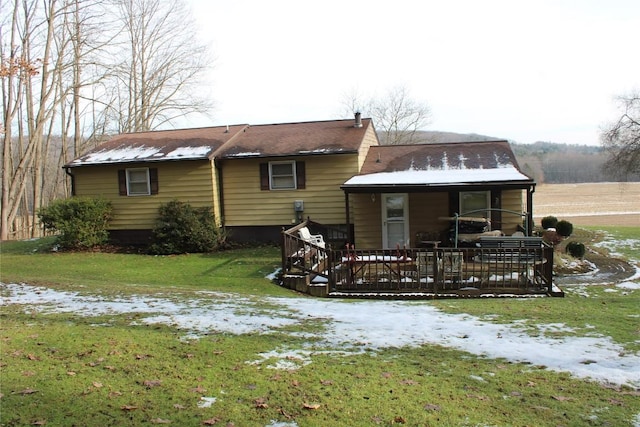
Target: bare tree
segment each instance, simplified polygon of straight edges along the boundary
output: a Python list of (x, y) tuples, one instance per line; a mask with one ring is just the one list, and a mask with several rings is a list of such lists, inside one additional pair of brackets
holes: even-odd
[(126, 58), (114, 68), (112, 83), (114, 88), (109, 114), (117, 124), (119, 132), (145, 131), (156, 128), (173, 120), (191, 113), (207, 113), (211, 108), (211, 101), (203, 97), (198, 85), (210, 62), (205, 44), (198, 44), (195, 32), (196, 26), (183, 0), (168, 2), (160, 0), (114, 0), (118, 7), (118, 17), (122, 25), (121, 50), (114, 56)]
[(426, 102), (419, 101), (411, 97), (408, 89), (403, 86), (397, 86), (390, 89), (381, 97), (376, 97), (366, 100), (355, 90), (343, 98), (343, 110), (352, 114), (358, 110), (372, 118), (381, 138), (381, 144), (410, 144), (418, 142), (417, 132), (427, 126), (431, 119), (431, 110)]
[(184, 3), (155, 0), (113, 0), (109, 3), (98, 0), (0, 0), (0, 76), (3, 120), (0, 129), (2, 144), (2, 197), (0, 207), (0, 239), (33, 236), (38, 230), (35, 212), (55, 198), (67, 196), (66, 179), (61, 166), (84, 151), (91, 141), (102, 141), (108, 132), (148, 130), (190, 113), (208, 111), (210, 103), (202, 97), (194, 95), (198, 79), (209, 63), (204, 47), (196, 43), (195, 27)]
[(601, 141), (604, 148), (608, 151), (610, 156), (605, 166), (610, 170), (615, 171), (621, 176), (625, 177), (640, 173), (640, 91), (636, 90), (625, 95), (619, 96), (617, 100), (620, 106), (622, 113), (618, 120), (610, 124), (604, 128), (601, 134)]

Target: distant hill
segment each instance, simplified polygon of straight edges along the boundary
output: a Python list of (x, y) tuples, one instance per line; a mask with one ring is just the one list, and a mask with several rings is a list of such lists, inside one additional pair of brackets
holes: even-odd
[[(522, 170), (536, 180), (537, 183), (571, 183), (594, 182), (615, 182), (621, 180), (603, 168), (608, 156), (601, 146), (570, 145), (550, 142), (537, 142), (533, 144), (521, 144), (510, 141), (514, 153)], [(505, 139), (485, 135), (435, 131), (418, 131), (415, 143), (434, 143), (467, 142)], [(640, 176), (631, 176), (627, 181), (640, 181)]]

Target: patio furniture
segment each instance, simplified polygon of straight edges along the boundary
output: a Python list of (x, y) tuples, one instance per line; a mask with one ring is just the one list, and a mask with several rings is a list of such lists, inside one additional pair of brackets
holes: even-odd
[(301, 227), (298, 232), (301, 239), (309, 243), (311, 243), (322, 248), (325, 248), (325, 242), (323, 236), (320, 234), (312, 235), (307, 227)]

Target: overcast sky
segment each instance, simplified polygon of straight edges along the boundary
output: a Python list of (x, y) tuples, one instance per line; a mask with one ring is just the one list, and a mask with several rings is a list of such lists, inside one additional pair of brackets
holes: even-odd
[(615, 96), (640, 87), (640, 0), (574, 0), (523, 1), (505, 0), (413, 1), (405, 0), (329, 1), (314, 2), (287, 0), (186, 0), (191, 3), (204, 39), (210, 46), (216, 62), (210, 73), (211, 93), (217, 106), (211, 118), (190, 121), (188, 127), (247, 123), (254, 124), (340, 119), (344, 95), (357, 91), (365, 97), (380, 95), (397, 85), (407, 88), (414, 99), (428, 104), (432, 110), (431, 130), (482, 134), (525, 143), (540, 141), (597, 145), (600, 127), (615, 117)]

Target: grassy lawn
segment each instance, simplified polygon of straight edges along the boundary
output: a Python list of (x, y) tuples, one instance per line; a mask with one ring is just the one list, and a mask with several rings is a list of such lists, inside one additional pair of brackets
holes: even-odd
[[(357, 350), (328, 347), (318, 341), (327, 325), (322, 317), (303, 319), (272, 329), (270, 333), (210, 331), (193, 336), (177, 322), (144, 322), (145, 315), (135, 310), (87, 315), (79, 311), (47, 311), (17, 304), (2, 305), (0, 316), (0, 426), (53, 425), (135, 425), (166, 424), (184, 426), (216, 425), (229, 426), (353, 426), (357, 425), (468, 426), (632, 426), (640, 423), (640, 392), (634, 387), (609, 385), (581, 379), (535, 364), (483, 357), (439, 345), (407, 346)], [(177, 303), (205, 298), (208, 304), (226, 304), (227, 292), (252, 302), (252, 315), (275, 316), (277, 298), (297, 298), (301, 303), (311, 301), (277, 286), (266, 278), (281, 262), (278, 248), (266, 247), (229, 251), (215, 254), (163, 257), (129, 254), (89, 253), (49, 253), (50, 240), (2, 243), (1, 274), (2, 283), (23, 282), (48, 288), (121, 302), (126, 296), (156, 297)], [(630, 353), (640, 352), (640, 290), (625, 291), (606, 285), (566, 289), (568, 298), (519, 300), (448, 300), (411, 302), (412, 306), (473, 315), (490, 322), (508, 325), (518, 323), (527, 335), (560, 339), (570, 336), (593, 337), (608, 336)], [(619, 240), (638, 238), (636, 230), (610, 230)], [(638, 246), (631, 246), (625, 257), (640, 259)], [(550, 324), (564, 324), (565, 328), (543, 328)]]
[(154, 256), (135, 254), (101, 253), (97, 252), (51, 253), (52, 239), (42, 239), (36, 241), (2, 243), (2, 282), (23, 282), (33, 284), (66, 285), (98, 288), (102, 290), (115, 289), (119, 292), (137, 292), (141, 289), (166, 291), (168, 287), (190, 290), (213, 290), (255, 295), (291, 295), (284, 290), (271, 284), (265, 277), (275, 271), (281, 263), (279, 248), (269, 246), (247, 249), (225, 251), (213, 254), (189, 254), (177, 256)]

